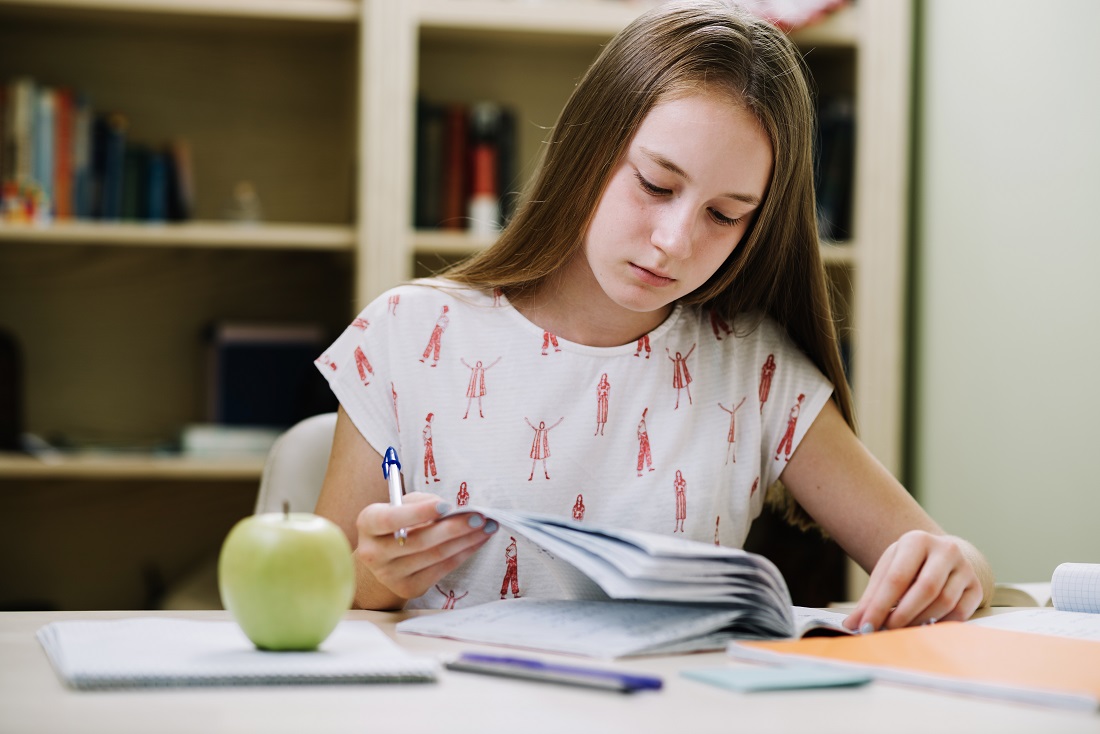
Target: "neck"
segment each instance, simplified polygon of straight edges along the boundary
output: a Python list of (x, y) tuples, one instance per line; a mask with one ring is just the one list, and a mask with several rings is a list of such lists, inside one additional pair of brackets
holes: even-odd
[(635, 341), (661, 324), (673, 310), (673, 304), (653, 312), (637, 312), (622, 308), (607, 298), (590, 271), (573, 268), (567, 268), (558, 274), (549, 278), (529, 295), (511, 301), (512, 305), (526, 318), (537, 326), (573, 343), (596, 347), (609, 347), (625, 345)]

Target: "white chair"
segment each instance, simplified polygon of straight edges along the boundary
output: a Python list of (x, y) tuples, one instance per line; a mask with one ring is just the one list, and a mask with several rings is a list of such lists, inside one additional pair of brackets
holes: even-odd
[(281, 511), (284, 500), (288, 501), (292, 512), (312, 512), (316, 504), (324, 477), (332, 444), (336, 422), (336, 412), (313, 416), (303, 420), (290, 428), (275, 441), (267, 457), (262, 474), (254, 514)]
[[(291, 427), (277, 439), (270, 450), (264, 465), (253, 514), (281, 511), (284, 500), (289, 502), (292, 512), (312, 512), (316, 504), (324, 477), (332, 444), (336, 422), (336, 413), (326, 413), (305, 419)], [(217, 550), (196, 568), (183, 577), (167, 591), (161, 603), (161, 609), (220, 609), (221, 605), (217, 584)]]

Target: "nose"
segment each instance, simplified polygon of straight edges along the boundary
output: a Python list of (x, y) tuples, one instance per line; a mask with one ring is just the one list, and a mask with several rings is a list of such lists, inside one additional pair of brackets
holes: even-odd
[(694, 220), (691, 208), (683, 199), (668, 202), (656, 216), (651, 236), (651, 243), (662, 251), (670, 258), (676, 260), (685, 260), (692, 254), (693, 244), (693, 226)]

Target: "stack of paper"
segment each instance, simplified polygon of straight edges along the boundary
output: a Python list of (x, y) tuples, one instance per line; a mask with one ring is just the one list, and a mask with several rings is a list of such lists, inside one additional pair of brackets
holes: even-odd
[(275, 652), (258, 650), (234, 622), (213, 622), (166, 618), (137, 618), (120, 620), (54, 622), (39, 629), (38, 637), (55, 669), (67, 684), (80, 689), (140, 687), (281, 684), (355, 683), (397, 681), (432, 681), (438, 666), (433, 660), (415, 657), (402, 650), (377, 627), (366, 621), (342, 621), (318, 650), (307, 652)]

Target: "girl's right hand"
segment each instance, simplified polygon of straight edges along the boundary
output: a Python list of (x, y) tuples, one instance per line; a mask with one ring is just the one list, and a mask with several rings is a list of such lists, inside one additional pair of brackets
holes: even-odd
[[(441, 519), (452, 507), (434, 494), (415, 492), (405, 496), (401, 506), (378, 503), (367, 504), (357, 517), (358, 542), (355, 552), (357, 567), (366, 571), (393, 597), (389, 603), (371, 604), (371, 608), (402, 605), (406, 600), (421, 596), (478, 550), (498, 529), (497, 523), (477, 513), (463, 514)], [(407, 528), (407, 540), (401, 545), (393, 534), (402, 528)], [(371, 597), (380, 597), (384, 595), (371, 593)]]

